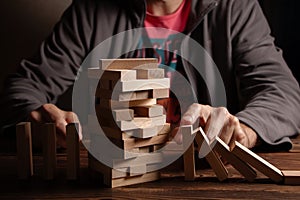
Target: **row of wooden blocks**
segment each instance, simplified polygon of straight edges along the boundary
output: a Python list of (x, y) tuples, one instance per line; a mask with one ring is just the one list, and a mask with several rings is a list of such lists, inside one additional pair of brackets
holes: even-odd
[(203, 131), (201, 127), (194, 130), (192, 126), (182, 126), (180, 129), (181, 133), (183, 136), (184, 145), (189, 145), (187, 150), (184, 155), (184, 163), (185, 179), (188, 181), (192, 181), (196, 178), (195, 163), (195, 159), (194, 155), (195, 151), (193, 141), (191, 144), (191, 139), (195, 138), (198, 148), (196, 152), (199, 152), (199, 157), (205, 157), (207, 161), (210, 165), (220, 181), (225, 181), (228, 177), (228, 172), (226, 168), (220, 158), (220, 156), (228, 162), (238, 171), (250, 182), (254, 181), (257, 175), (256, 171), (252, 168), (254, 168), (259, 171), (268, 177), (276, 183), (283, 183), (289, 185), (300, 185), (300, 171), (281, 170), (276, 167), (238, 142), (236, 141), (231, 149), (227, 144), (226, 144), (218, 137), (214, 137), (213, 141), (209, 141), (206, 135)]
[[(16, 125), (16, 131), (17, 157), (18, 175), (20, 179), (27, 179), (34, 175), (34, 167), (32, 149), (32, 145), (31, 122), (23, 122)], [(55, 178), (57, 161), (56, 156), (56, 152), (57, 148), (56, 143), (56, 128), (55, 124), (51, 123), (47, 123), (42, 125), (40, 132), (42, 140), (43, 172), (43, 176), (45, 180), (52, 180)], [(66, 165), (67, 179), (70, 180), (77, 180), (79, 176), (80, 166), (80, 150), (79, 143), (78, 128), (79, 128), (77, 123), (71, 123), (66, 126), (67, 133), (66, 137), (67, 147), (67, 167)]]

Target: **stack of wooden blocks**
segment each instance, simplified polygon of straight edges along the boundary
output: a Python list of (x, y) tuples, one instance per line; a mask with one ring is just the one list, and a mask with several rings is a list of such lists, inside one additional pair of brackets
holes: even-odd
[[(151, 181), (159, 179), (160, 175), (158, 171), (154, 171), (157, 167), (159, 163), (163, 161), (163, 154), (156, 151), (167, 142), (169, 138), (170, 125), (166, 123), (166, 117), (163, 106), (157, 104), (157, 99), (168, 98), (169, 96), (170, 81), (165, 76), (164, 70), (158, 67), (157, 59), (118, 59), (114, 60), (100, 60), (100, 68), (90, 68), (88, 74), (90, 85), (91, 97), (95, 103), (91, 103), (91, 107), (88, 122), (88, 126), (91, 137), (91, 153), (89, 156), (89, 164), (90, 168), (99, 172), (103, 175), (104, 184), (110, 187), (115, 187)], [(101, 151), (99, 147), (105, 139), (106, 136), (112, 144), (122, 151), (116, 152), (111, 149), (107, 149), (106, 152)], [(108, 166), (94, 158), (104, 154), (108, 154), (110, 160)]]

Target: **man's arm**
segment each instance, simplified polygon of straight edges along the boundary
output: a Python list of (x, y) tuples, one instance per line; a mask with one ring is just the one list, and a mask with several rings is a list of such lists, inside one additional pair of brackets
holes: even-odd
[(263, 141), (271, 145), (276, 145), (285, 143), (290, 149), (289, 137), (299, 133), (300, 123), (300, 117), (299, 113), (300, 105), (300, 97), (299, 86), (288, 67), (283, 59), (281, 51), (275, 47), (274, 40), (270, 35), (270, 29), (257, 1), (253, 0), (240, 1), (236, 0), (232, 5), (232, 16), (231, 14), (232, 34), (233, 60), (237, 79), (237, 83), (239, 91), (240, 110), (242, 111), (235, 115), (244, 123), (255, 131)]
[(89, 39), (92, 33), (89, 21), (89, 12), (85, 12), (93, 1), (86, 1), (90, 3), (83, 1), (75, 1), (64, 14), (60, 22), (55, 27), (53, 32), (42, 44), (37, 54), (31, 59), (22, 61), (16, 74), (9, 77), (5, 83), (5, 90), (0, 100), (1, 116), (0, 127), (12, 125), (21, 120), (25, 120), (29, 115), (29, 113), (42, 107), (42, 105), (49, 103), (55, 103), (58, 96), (65, 92), (68, 87), (72, 85), (77, 74), (78, 69), (89, 49)]

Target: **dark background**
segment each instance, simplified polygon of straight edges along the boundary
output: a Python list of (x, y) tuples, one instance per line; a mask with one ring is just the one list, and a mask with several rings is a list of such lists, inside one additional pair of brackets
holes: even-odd
[[(51, 31), (54, 25), (59, 19), (62, 13), (73, 0), (1, 0), (0, 3), (0, 58), (1, 62), (0, 69), (0, 92), (5, 85), (3, 85), (3, 81), (8, 74), (14, 72), (22, 58), (26, 58), (32, 55), (38, 48), (41, 42)], [(278, 46), (284, 50), (284, 56), (291, 69), (299, 82), (300, 80), (299, 66), (297, 58), (300, 57), (299, 51), (300, 41), (300, 24), (298, 21), (300, 18), (300, 0), (260, 0), (260, 2), (272, 29), (272, 33), (276, 39), (275, 41)]]

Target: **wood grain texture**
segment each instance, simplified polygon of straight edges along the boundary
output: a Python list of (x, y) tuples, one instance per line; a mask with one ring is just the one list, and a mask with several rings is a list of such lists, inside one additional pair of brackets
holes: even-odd
[(137, 91), (148, 90), (159, 89), (163, 89), (170, 88), (170, 79), (168, 78), (164, 78), (160, 79), (149, 79), (143, 80), (145, 79), (140, 79), (129, 81), (119, 82), (115, 85), (115, 89), (119, 91), (126, 92)]
[(33, 167), (32, 148), (32, 144), (31, 127), (31, 123), (27, 122), (23, 122), (16, 125), (16, 141), (17, 153), (17, 157), (18, 175), (19, 179), (26, 179), (30, 178), (33, 174)]
[(194, 146), (194, 142), (193, 129), (192, 125), (188, 126), (181, 126), (180, 129), (180, 134), (182, 134), (183, 141), (183, 145), (184, 147), (188, 146), (188, 147), (183, 156), (184, 162), (184, 166), (185, 180), (188, 181), (194, 181), (196, 176), (195, 166), (195, 162), (194, 151), (195, 151)]

